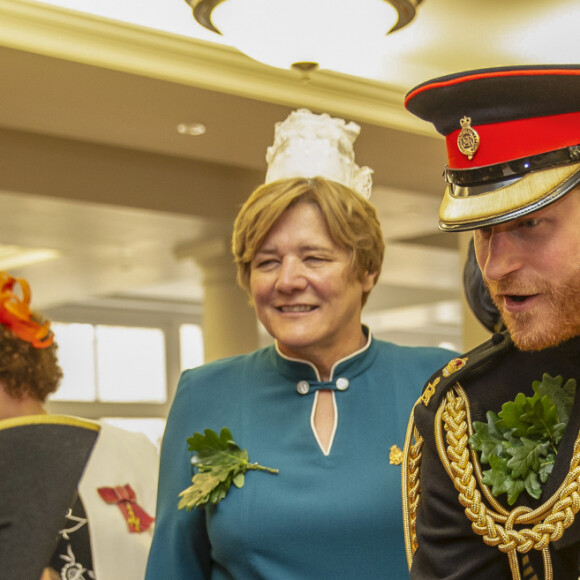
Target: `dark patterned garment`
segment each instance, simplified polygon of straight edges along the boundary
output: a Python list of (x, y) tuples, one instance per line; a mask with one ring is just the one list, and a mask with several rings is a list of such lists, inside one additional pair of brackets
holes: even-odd
[(65, 525), (61, 531), (57, 547), (50, 563), (50, 567), (56, 570), (62, 580), (97, 580), (93, 568), (88, 522), (85, 510), (79, 495), (67, 515)]
[[(412, 561), (411, 579), (424, 580), (506, 580), (512, 577), (508, 556), (497, 547), (485, 543), (481, 535), (475, 533), (466, 507), (459, 502), (459, 494), (440, 459), (435, 424), (441, 424), (444, 418), (437, 414), (446, 394), (458, 382), (469, 399), (472, 421), (485, 421), (488, 409), (499, 413), (504, 402), (513, 400), (519, 391), (531, 397), (533, 380), (541, 380), (544, 373), (567, 380), (573, 378), (580, 384), (580, 336), (556, 347), (534, 352), (523, 352), (516, 349), (506, 332), (465, 355), (465, 366), (455, 373), (445, 376), (440, 373), (434, 374), (441, 377), (427, 403), (419, 403), (414, 410), (415, 426), (424, 439), (420, 469), (421, 498), (416, 515), (416, 527), (418, 546)], [(535, 509), (555, 494), (570, 469), (576, 441), (580, 432), (580, 389), (576, 394), (569, 422), (559, 447), (553, 470), (543, 487), (542, 498), (534, 500), (522, 493), (513, 507), (509, 506), (503, 495), (496, 499), (507, 512), (520, 505)], [(561, 537), (548, 544), (554, 580), (577, 580), (580, 549), (580, 514), (574, 514), (574, 520), (568, 524)], [(544, 579), (544, 564), (541, 549), (531, 549), (525, 554), (517, 554), (521, 573), (524, 580)]]

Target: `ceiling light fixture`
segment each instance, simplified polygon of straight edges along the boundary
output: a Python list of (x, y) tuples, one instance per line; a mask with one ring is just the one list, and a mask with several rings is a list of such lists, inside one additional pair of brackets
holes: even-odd
[(373, 37), (383, 38), (387, 34), (403, 28), (414, 19), (418, 5), (424, 0), (184, 0), (191, 6), (195, 20), (205, 28), (224, 37), (228, 42), (253, 59), (277, 68), (291, 68), (307, 73), (320, 68), (336, 68), (335, 63), (350, 56)]
[(26, 248), (14, 245), (0, 245), (0, 270), (5, 271), (19, 268), (43, 262), (57, 258), (62, 255), (56, 250), (40, 248)]

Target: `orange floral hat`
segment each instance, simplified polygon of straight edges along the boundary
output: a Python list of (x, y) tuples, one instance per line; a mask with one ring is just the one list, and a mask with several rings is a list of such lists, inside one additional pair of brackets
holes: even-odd
[[(28, 342), (36, 348), (46, 348), (52, 345), (54, 337), (48, 321), (42, 325), (32, 320), (32, 313), (29, 307), (31, 297), (30, 286), (24, 278), (15, 278), (4, 272), (0, 272), (0, 323), (7, 327), (19, 338)], [(15, 293), (16, 286), (20, 287), (21, 296)]]

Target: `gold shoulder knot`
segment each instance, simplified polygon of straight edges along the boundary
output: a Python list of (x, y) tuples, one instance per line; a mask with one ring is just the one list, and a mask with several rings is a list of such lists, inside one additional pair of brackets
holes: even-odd
[[(464, 366), (468, 360), (468, 357), (460, 358), (458, 357), (453, 359), (443, 368), (442, 373), (443, 377), (448, 378), (452, 374)], [(429, 382), (421, 396), (421, 400), (425, 406), (427, 406), (435, 392), (436, 388), (442, 378), (438, 376), (431, 382)]]
[(442, 372), (443, 376), (447, 378), (452, 374), (464, 366), (468, 360), (468, 357), (460, 358), (459, 357), (451, 360), (445, 367)]

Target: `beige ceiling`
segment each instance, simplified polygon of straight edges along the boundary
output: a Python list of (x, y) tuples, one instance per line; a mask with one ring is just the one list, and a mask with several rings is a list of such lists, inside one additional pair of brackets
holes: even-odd
[[(57, 249), (61, 257), (14, 272), (30, 278), (38, 308), (48, 308), (114, 296), (192, 302), (202, 299), (200, 272), (191, 261), (176, 260), (175, 247), (228, 235), (237, 207), (265, 175), (264, 152), (272, 140), (273, 128), (291, 109), (303, 106), (356, 121), (363, 127), (356, 145), (358, 163), (375, 169), (373, 201), (378, 205), (389, 246), (382, 282), (368, 306), (368, 319), (391, 338), (412, 341), (414, 333), (426, 340), (436, 327), (440, 339), (458, 339), (459, 260), (455, 235), (438, 233), (435, 216), (441, 189), (441, 173), (444, 162), (443, 142), (428, 125), (413, 118), (401, 107), (405, 92), (428, 78), (465, 69), (507, 64), (580, 61), (577, 33), (564, 31), (567, 24), (580, 25), (580, 3), (575, 0), (424, 0), (413, 24), (389, 38), (390, 50), (373, 79), (324, 70), (305, 82), (295, 73), (266, 67), (229, 48), (188, 37), (23, 0), (0, 0), (0, 243)], [(208, 129), (202, 137), (187, 137), (175, 131), (178, 123), (202, 122)]]

